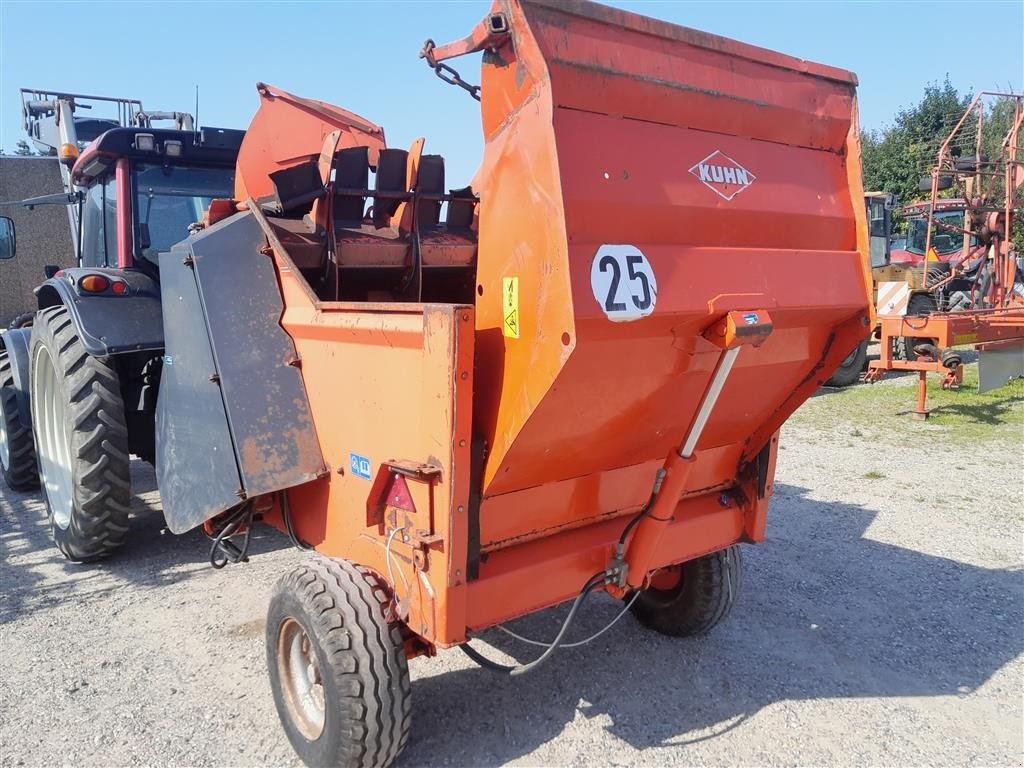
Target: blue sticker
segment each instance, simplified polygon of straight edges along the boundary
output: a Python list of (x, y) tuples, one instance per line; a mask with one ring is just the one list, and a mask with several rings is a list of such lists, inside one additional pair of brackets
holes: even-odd
[(746, 324), (751, 325), (756, 325), (760, 319), (756, 313), (744, 314), (743, 318)]
[(167, 366), (171, 366), (173, 363), (173, 359), (171, 355), (165, 355), (163, 358), (163, 364)]
[(369, 458), (354, 453), (350, 453), (350, 464), (351, 472), (356, 476), (367, 480), (371, 480), (371, 466)]

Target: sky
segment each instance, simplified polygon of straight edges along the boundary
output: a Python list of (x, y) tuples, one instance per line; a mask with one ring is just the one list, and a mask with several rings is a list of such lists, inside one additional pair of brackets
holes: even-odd
[[(437, 79), (417, 54), (428, 36), (439, 43), (463, 37), (490, 9), (487, 0), (432, 2), (220, 2), (57, 2), (0, 0), (0, 147), (10, 152), (22, 137), (20, 87), (139, 98), (148, 110), (195, 111), (195, 88), (199, 85), (199, 123), (211, 126), (245, 128), (259, 103), (254, 84), (260, 80), (300, 95), (339, 105), (385, 127), (389, 146), (406, 147), (418, 136), (426, 137), (426, 152), (445, 155), (449, 188), (469, 183), (483, 152), (478, 106), (468, 94)], [(694, 2), (613, 0), (609, 5), (857, 72), (862, 128), (883, 129), (900, 108), (915, 105), (927, 84), (948, 79), (962, 92), (1024, 88), (1024, 2)], [(450, 62), (468, 82), (479, 82), (479, 54)]]

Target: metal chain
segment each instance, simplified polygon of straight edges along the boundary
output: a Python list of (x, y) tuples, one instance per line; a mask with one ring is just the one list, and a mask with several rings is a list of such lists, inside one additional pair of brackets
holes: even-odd
[(468, 92), (475, 100), (480, 101), (480, 86), (471, 84), (464, 81), (456, 70), (445, 64), (439, 63), (434, 66), (435, 74), (445, 82), (462, 88)]
[(428, 39), (425, 43), (420, 53), (420, 57), (426, 59), (429, 64), (440, 79), (449, 84), (455, 85), (467, 91), (475, 100), (480, 101), (480, 86), (470, 84), (463, 80), (458, 72), (453, 68), (447, 65), (433, 60), (432, 53), (435, 47), (433, 40)]

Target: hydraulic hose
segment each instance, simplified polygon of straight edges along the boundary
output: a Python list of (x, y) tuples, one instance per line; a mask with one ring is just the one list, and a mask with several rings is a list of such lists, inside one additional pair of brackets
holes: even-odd
[(560, 646), (579, 608), (589, 593), (602, 584), (607, 577), (606, 572), (602, 571), (592, 576), (585, 584), (575, 599), (557, 635), (548, 648), (539, 656), (527, 664), (512, 666), (497, 663), (485, 657), (466, 643), (459, 646), (466, 655), (482, 667), (495, 672), (508, 675), (513, 677), (525, 674), (535, 669), (551, 657)]

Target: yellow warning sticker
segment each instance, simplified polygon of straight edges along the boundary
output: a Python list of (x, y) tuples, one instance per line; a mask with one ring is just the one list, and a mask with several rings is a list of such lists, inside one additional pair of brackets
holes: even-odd
[(503, 282), (503, 336), (519, 339), (520, 335), (519, 294), (518, 277), (504, 277)]

